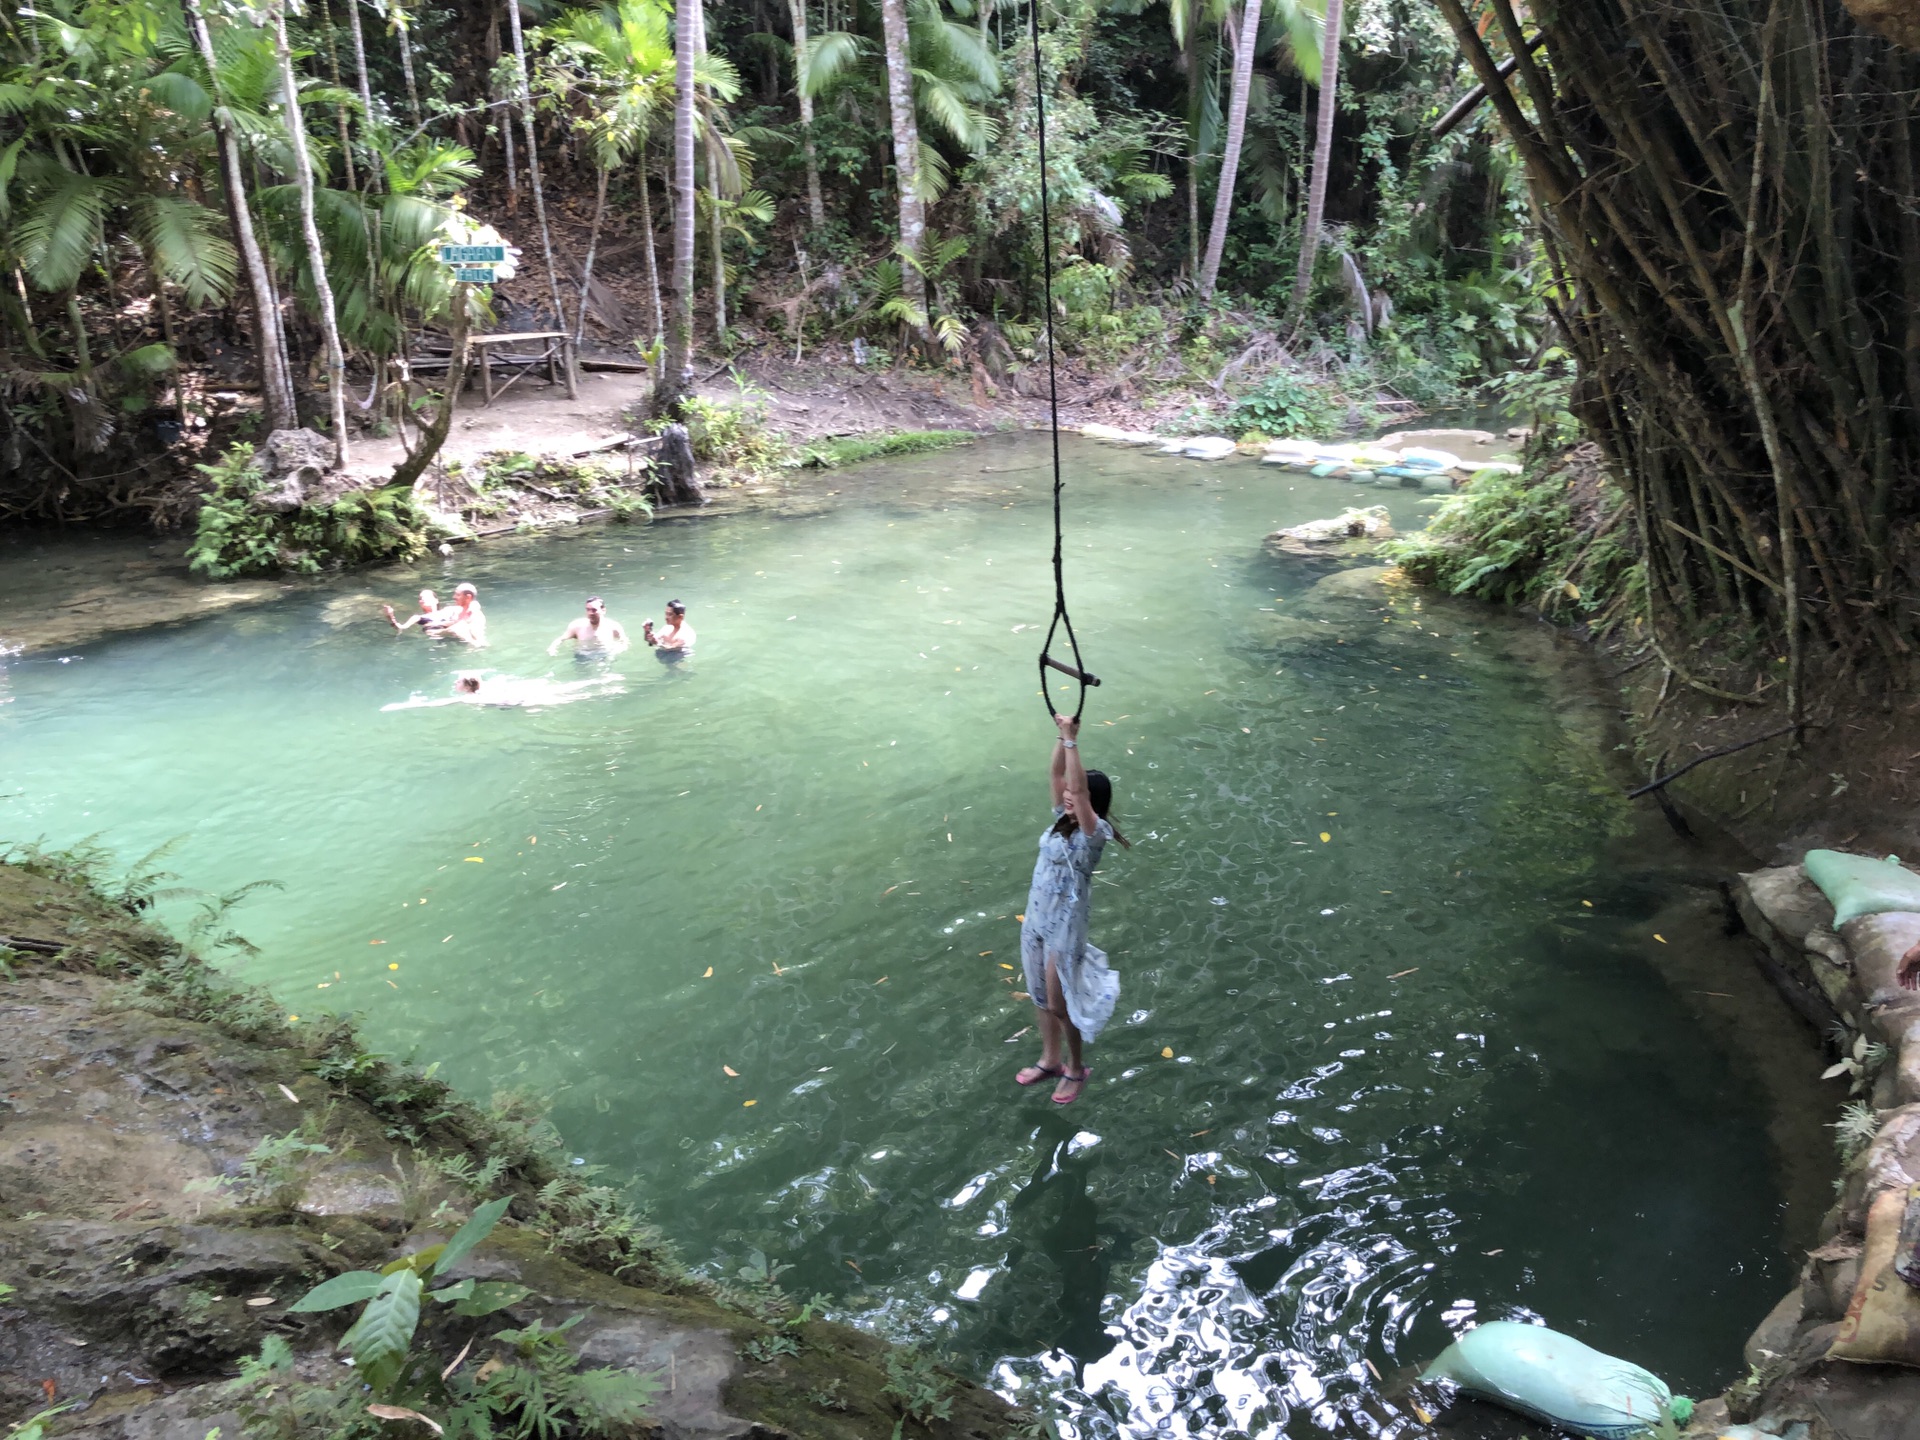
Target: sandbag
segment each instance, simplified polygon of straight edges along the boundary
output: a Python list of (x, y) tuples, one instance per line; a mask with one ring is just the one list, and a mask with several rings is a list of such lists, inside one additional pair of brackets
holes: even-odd
[(1920, 877), (1891, 858), (1881, 859), (1816, 848), (1805, 855), (1803, 865), (1807, 875), (1821, 890), (1835, 907), (1834, 929), (1862, 916), (1894, 911), (1920, 911)]
[(1626, 1440), (1648, 1433), (1668, 1414), (1681, 1425), (1691, 1416), (1692, 1401), (1673, 1396), (1666, 1385), (1645, 1369), (1595, 1350), (1576, 1339), (1541, 1326), (1499, 1321), (1482, 1324), (1454, 1341), (1423, 1373), (1422, 1380), (1449, 1380), (1466, 1393), (1595, 1440)]
[(1210, 460), (1216, 460), (1233, 454), (1237, 447), (1233, 440), (1222, 437), (1199, 437), (1186, 442), (1181, 453), (1191, 458)]
[(1832, 1359), (1871, 1364), (1895, 1364), (1920, 1368), (1920, 1291), (1900, 1276), (1900, 1262), (1906, 1258), (1900, 1252), (1904, 1218), (1910, 1206), (1920, 1207), (1920, 1184), (1882, 1192), (1869, 1207), (1860, 1278), (1827, 1357)]

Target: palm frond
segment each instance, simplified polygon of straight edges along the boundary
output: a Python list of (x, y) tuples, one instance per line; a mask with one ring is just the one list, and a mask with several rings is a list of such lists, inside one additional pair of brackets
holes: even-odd
[(141, 195), (130, 208), (134, 232), (160, 276), (182, 289), (190, 306), (196, 309), (221, 302), (233, 291), (239, 258), (233, 246), (220, 232), (217, 218), (208, 208), (182, 195)]
[(865, 38), (851, 32), (833, 31), (810, 37), (804, 66), (799, 69), (798, 82), (801, 92), (810, 98), (820, 98), (852, 72), (872, 47)]
[(103, 219), (120, 187), (112, 178), (81, 175), (49, 166), (58, 178), (36, 195), (23, 212), (13, 236), (19, 262), (30, 280), (40, 289), (54, 293), (65, 291), (77, 283), (102, 236)]

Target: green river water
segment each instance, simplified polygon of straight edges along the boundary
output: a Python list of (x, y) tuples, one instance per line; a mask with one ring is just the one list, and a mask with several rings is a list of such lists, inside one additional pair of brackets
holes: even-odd
[[(1125, 985), (1084, 1099), (1063, 1110), (1010, 1081), (1036, 1051), (1017, 981), (1017, 922), (1046, 810), (1049, 732), (1032, 677), (1051, 597), (1045, 440), (1007, 438), (804, 483), (808, 506), (502, 542), (297, 593), (260, 609), (11, 662), (0, 674), (0, 837), (68, 842), (96, 831), (124, 857), (184, 833), (169, 866), (208, 890), (278, 878), (236, 918), (265, 954), (243, 969), (300, 1015), (359, 1010), (373, 1039), (484, 1096), (511, 1086), (548, 1096), (571, 1153), (632, 1181), (692, 1262), (730, 1273), (755, 1248), (794, 1268), (782, 1282), (890, 1335), (919, 1337), (1011, 1394), (1057, 1393), (1081, 1436), (1306, 1432), (1363, 1409), (1376, 1381), (1428, 1360), (1462, 1319), (1537, 1316), (1698, 1393), (1731, 1380), (1741, 1340), (1788, 1282), (1780, 1180), (1756, 1089), (1660, 976), (1646, 922), (1679, 885), (1633, 843), (1595, 765), (1554, 719), (1558, 684), (1489, 629), (1411, 648), (1346, 629), (1348, 643), (1276, 648), (1274, 624), (1322, 573), (1262, 554), (1266, 531), (1385, 496), (1231, 460), (1212, 466), (1069, 442), (1069, 586), (1089, 663), (1107, 679), (1087, 709), (1086, 758), (1112, 772), (1131, 852), (1108, 848), (1091, 924)], [(629, 653), (611, 693), (538, 710), (381, 707), (445, 691), (462, 665), (565, 680), (597, 672), (543, 650), (593, 590), (630, 626), (682, 596), (702, 639), (684, 666)], [(369, 603), (470, 577), (482, 588), (493, 644), (478, 658), (387, 630)], [(1397, 522), (1419, 524), (1419, 497), (1393, 493)]]

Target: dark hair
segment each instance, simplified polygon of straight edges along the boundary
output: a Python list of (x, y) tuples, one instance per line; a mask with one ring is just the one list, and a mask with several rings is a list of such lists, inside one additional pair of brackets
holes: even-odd
[[(1111, 779), (1102, 771), (1089, 769), (1085, 771), (1089, 799), (1097, 817), (1107, 819), (1111, 804), (1113, 789)], [(1078, 824), (1073, 811), (1070, 806), (1054, 825), (1053, 832), (1069, 838), (1078, 830)], [(1123, 846), (1130, 849), (1130, 844), (1115, 826), (1113, 833)]]
[(669, 613), (685, 613), (686, 607), (683, 602), (677, 599), (670, 599), (667, 603), (666, 608)]
[(586, 606), (600, 605), (604, 605), (604, 601), (598, 595), (589, 597), (584, 602)]

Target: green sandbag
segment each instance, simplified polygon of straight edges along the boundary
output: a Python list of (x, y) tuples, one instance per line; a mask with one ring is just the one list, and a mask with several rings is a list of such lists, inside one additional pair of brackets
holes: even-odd
[(1387, 476), (1402, 479), (1412, 478), (1416, 479), (1434, 472), (1427, 469), (1395, 465), (1380, 468), (1377, 473), (1382, 476)]
[(1806, 874), (1835, 906), (1835, 928), (1859, 917), (1888, 912), (1920, 912), (1920, 877), (1891, 858), (1881, 859), (1816, 848), (1805, 855), (1803, 863)]
[(1540, 1326), (1495, 1320), (1474, 1327), (1447, 1348), (1422, 1375), (1422, 1380), (1447, 1379), (1465, 1392), (1594, 1440), (1629, 1440), (1652, 1433), (1666, 1417), (1683, 1426), (1692, 1414), (1692, 1401), (1673, 1396), (1665, 1384), (1645, 1369), (1595, 1350), (1576, 1339)]
[(1309, 473), (1316, 477), (1325, 478), (1332, 475), (1338, 470), (1342, 468), (1341, 462), (1323, 462), (1313, 466)]

